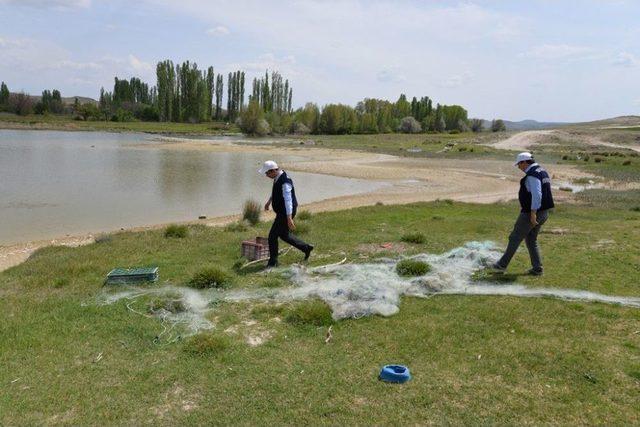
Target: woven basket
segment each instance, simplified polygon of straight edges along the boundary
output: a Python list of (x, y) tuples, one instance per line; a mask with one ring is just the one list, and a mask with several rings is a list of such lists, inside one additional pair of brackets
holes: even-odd
[(248, 260), (252, 261), (269, 257), (269, 252), (268, 239), (263, 237), (257, 237), (252, 240), (247, 240), (242, 242), (241, 251), (241, 255)]

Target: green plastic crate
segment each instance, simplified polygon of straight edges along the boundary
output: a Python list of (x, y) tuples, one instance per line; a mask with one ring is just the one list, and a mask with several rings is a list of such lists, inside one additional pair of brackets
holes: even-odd
[(158, 267), (142, 267), (140, 268), (116, 268), (109, 272), (106, 279), (106, 284), (122, 284), (131, 283), (150, 282), (154, 282), (158, 280)]

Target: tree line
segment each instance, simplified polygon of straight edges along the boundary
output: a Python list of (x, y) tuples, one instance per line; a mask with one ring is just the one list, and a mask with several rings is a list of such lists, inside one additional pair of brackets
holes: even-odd
[[(44, 90), (39, 101), (34, 104), (28, 95), (10, 93), (4, 81), (0, 87), (0, 110), (28, 114), (34, 111), (39, 114), (72, 112), (80, 120), (190, 122), (223, 121), (237, 123), (245, 133), (256, 135), (276, 134), (369, 134), (399, 132), (409, 133), (432, 132), (478, 132), (483, 130), (483, 120), (469, 119), (467, 110), (459, 105), (446, 105), (435, 103), (429, 96), (413, 97), (410, 101), (404, 93), (395, 102), (374, 98), (366, 98), (353, 106), (342, 104), (327, 104), (321, 108), (312, 102), (293, 110), (293, 87), (278, 71), (266, 72), (263, 77), (253, 79), (251, 92), (245, 104), (245, 72), (240, 70), (228, 73), (226, 80), (226, 105), (223, 109), (224, 75), (215, 73), (213, 66), (200, 70), (195, 62), (186, 61), (174, 64), (170, 59), (156, 63), (156, 86), (151, 86), (135, 76), (128, 80), (115, 77), (113, 89), (108, 91), (101, 87), (98, 105), (90, 103), (80, 105), (77, 99), (73, 106), (63, 106), (59, 90)], [(503, 120), (494, 120), (489, 129), (495, 132), (505, 130)]]

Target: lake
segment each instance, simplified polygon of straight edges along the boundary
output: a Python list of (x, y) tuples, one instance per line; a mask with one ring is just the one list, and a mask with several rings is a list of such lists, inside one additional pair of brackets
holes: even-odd
[[(152, 148), (159, 143), (159, 137), (145, 134), (125, 133), (0, 130), (0, 244), (8, 244), (177, 221), (195, 220), (200, 215), (211, 217), (240, 213), (245, 200), (253, 198), (263, 204), (270, 194), (271, 181), (256, 172), (264, 159), (263, 155), (248, 153), (229, 153)], [(291, 172), (300, 204), (341, 196), (367, 192), (379, 187), (381, 183), (315, 174)], [(284, 163), (297, 159), (292, 156), (280, 156), (273, 160)], [(230, 137), (209, 137), (223, 141), (229, 141)]]

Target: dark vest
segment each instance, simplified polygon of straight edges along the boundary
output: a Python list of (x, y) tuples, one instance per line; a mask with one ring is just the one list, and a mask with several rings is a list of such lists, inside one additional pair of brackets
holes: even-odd
[(272, 207), (274, 211), (277, 215), (286, 215), (286, 210), (284, 198), (283, 193), (283, 185), (286, 183), (290, 184), (292, 189), (291, 193), (293, 210), (292, 211), (292, 216), (296, 216), (297, 207), (298, 205), (292, 180), (288, 177), (284, 170), (280, 177), (275, 180), (273, 185), (272, 194)]
[(534, 163), (531, 168), (526, 173), (525, 177), (520, 180), (519, 200), (521, 207), (521, 212), (531, 212), (532, 194), (527, 189), (525, 183), (528, 176), (533, 176), (541, 181), (542, 191), (542, 195), (540, 211), (549, 209), (554, 207), (554, 204), (551, 189), (551, 180), (547, 172), (538, 165)]

